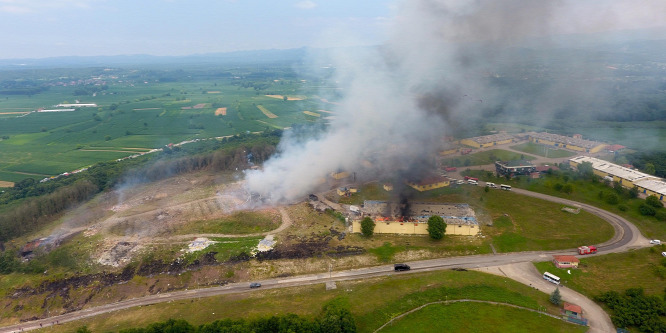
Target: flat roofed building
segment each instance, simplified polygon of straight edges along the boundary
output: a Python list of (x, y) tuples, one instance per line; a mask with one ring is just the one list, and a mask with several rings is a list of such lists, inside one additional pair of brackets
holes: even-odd
[(595, 153), (600, 151), (606, 147), (604, 143), (577, 138), (543, 132), (538, 133), (532, 132), (528, 134), (529, 141), (540, 144), (543, 144), (558, 147), (582, 152)]
[(536, 166), (532, 163), (526, 160), (516, 160), (514, 161), (496, 161), (495, 163), (497, 175), (500, 176), (511, 175), (509, 176), (524, 175), (529, 175), (536, 172)]
[(469, 138), (460, 140), (460, 143), (469, 146), (477, 148), (482, 148), (489, 147), (497, 145), (506, 144), (514, 142), (515, 138), (514, 136), (509, 134), (503, 133), (496, 134)]
[(445, 187), (450, 185), (450, 180), (442, 176), (436, 175), (430, 175), (418, 181), (406, 181), (407, 185), (421, 192), (435, 189)]
[(660, 179), (646, 179), (642, 180), (639, 180), (633, 183), (638, 188), (640, 193), (642, 193), (648, 196), (653, 195), (659, 198), (659, 200), (663, 200), (666, 195), (666, 182)]
[(628, 188), (632, 188), (639, 182), (645, 180), (658, 180), (658, 178), (642, 172), (624, 167), (607, 161), (587, 156), (577, 156), (570, 159), (569, 160), (571, 166), (576, 167), (584, 162), (588, 162), (591, 163), (595, 174), (601, 177), (611, 177), (615, 181)]

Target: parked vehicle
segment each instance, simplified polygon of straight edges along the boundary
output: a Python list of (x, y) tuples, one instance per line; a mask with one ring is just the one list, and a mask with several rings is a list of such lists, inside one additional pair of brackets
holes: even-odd
[(548, 272), (544, 272), (543, 277), (546, 280), (557, 285), (561, 284), (560, 283), (560, 278), (557, 276)]
[(487, 182), (486, 185), (486, 187), (495, 188), (497, 188), (496, 184), (489, 182)]
[(662, 252), (662, 254), (661, 252), (662, 256), (666, 257), (666, 252)]
[(409, 265), (401, 263), (397, 264), (394, 264), (394, 270), (397, 271), (407, 271), (411, 269), (411, 267)]
[(597, 248), (594, 246), (582, 246), (578, 248), (578, 251), (580, 255), (591, 254), (593, 254), (597, 252)]
[(255, 282), (251, 283), (250, 284), (250, 288), (252, 288), (252, 289), (261, 287), (261, 283)]
[(457, 171), (457, 168), (455, 167), (445, 167), (445, 171), (448, 172), (453, 172)]
[(477, 178), (466, 176), (464, 176), (464, 180), (468, 181), (469, 180), (473, 180), (478, 182), (479, 179)]
[(661, 244), (660, 240), (652, 239), (654, 240), (650, 240), (650, 244), (659, 245)]
[(466, 182), (469, 184), (474, 185), (478, 185), (478, 182), (476, 180), (470, 179)]
[(500, 189), (509, 191), (511, 190), (511, 186), (503, 184), (501, 184), (500, 187)]
[(456, 180), (456, 184), (459, 185), (463, 185), (465, 182), (462, 180)]

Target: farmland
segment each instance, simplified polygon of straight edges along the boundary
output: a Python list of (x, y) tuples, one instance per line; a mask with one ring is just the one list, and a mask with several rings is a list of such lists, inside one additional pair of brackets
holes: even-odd
[[(40, 88), (23, 94), (0, 90), (0, 180), (9, 184), (30, 177), (39, 179), (67, 172), (99, 162), (117, 159), (173, 143), (202, 138), (221, 137), (250, 132), (259, 132), (269, 129), (283, 129), (300, 123), (314, 121), (302, 111), (318, 108), (321, 101), (315, 95), (292, 97), (296, 91), (311, 91), (306, 80), (297, 80), (290, 70), (281, 68), (253, 69), (235, 67), (233, 70), (203, 75), (201, 69), (178, 70), (88, 69), (56, 70), (33, 70), (25, 84)], [(33, 112), (40, 109), (54, 109), (58, 103), (95, 103), (97, 107), (78, 107), (72, 112)], [(288, 98), (275, 98), (284, 95)]]

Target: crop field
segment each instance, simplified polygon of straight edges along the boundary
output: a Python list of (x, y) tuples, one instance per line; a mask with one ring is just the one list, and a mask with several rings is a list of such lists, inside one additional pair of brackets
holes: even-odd
[[(103, 90), (98, 89), (94, 94), (80, 94), (79, 89), (94, 89), (84, 85), (56, 85), (33, 95), (7, 95), (0, 99), (0, 137), (5, 138), (0, 141), (0, 181), (12, 182), (31, 177), (51, 176), (81, 168), (97, 162), (116, 159), (131, 155), (136, 148), (146, 150), (191, 139), (219, 137), (249, 132), (260, 132), (268, 129), (282, 129), (301, 123), (314, 121), (303, 114), (303, 110), (321, 108), (321, 100), (303, 95), (296, 95), (295, 91), (310, 90), (305, 83), (278, 78), (271, 80), (242, 80), (235, 78), (211, 79), (180, 79), (175, 82), (143, 78), (129, 71), (124, 79), (108, 77)], [(51, 109), (58, 103), (96, 103), (98, 107), (81, 107), (71, 112), (32, 112), (40, 108)], [(278, 69), (273, 75), (281, 75)]]

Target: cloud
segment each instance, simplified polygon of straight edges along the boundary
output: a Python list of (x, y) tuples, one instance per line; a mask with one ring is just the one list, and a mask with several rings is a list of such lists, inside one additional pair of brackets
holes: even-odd
[(318, 5), (314, 2), (309, 0), (304, 0), (306, 1), (301, 1), (295, 4), (295, 7), (301, 9), (307, 10), (312, 9), (313, 9)]

